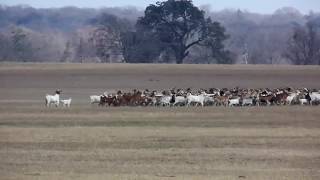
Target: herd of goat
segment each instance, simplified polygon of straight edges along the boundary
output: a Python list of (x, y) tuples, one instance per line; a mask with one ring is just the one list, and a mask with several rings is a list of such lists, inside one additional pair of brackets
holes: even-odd
[[(187, 89), (178, 89), (174, 88), (170, 90), (165, 90), (161, 92), (155, 91), (151, 91), (147, 89), (142, 91), (134, 90), (131, 92), (125, 92), (119, 91), (115, 93), (110, 93), (106, 92), (101, 95), (94, 95), (90, 96), (90, 104), (97, 104), (100, 106), (259, 106), (263, 105), (267, 106), (272, 105), (292, 105), (296, 104), (301, 105), (318, 105), (320, 102), (320, 90), (315, 90), (317, 89), (310, 90), (306, 88), (300, 89), (287, 88), (275, 89), (243, 89), (236, 87), (237, 88), (229, 89), (225, 88), (221, 89), (212, 88), (208, 89), (202, 89), (195, 91), (189, 88)], [(72, 98), (60, 100), (60, 96), (61, 90), (57, 90), (55, 95), (46, 95), (45, 100), (47, 108), (53, 103), (57, 108), (61, 102), (64, 107), (70, 107)]]

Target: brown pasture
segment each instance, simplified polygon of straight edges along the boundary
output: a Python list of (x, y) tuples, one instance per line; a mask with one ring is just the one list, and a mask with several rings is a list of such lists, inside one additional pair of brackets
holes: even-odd
[[(288, 86), (297, 87), (320, 88), (320, 68), (316, 66), (297, 66), (237, 65), (233, 66), (217, 65), (172, 65), (90, 64), (2, 64), (0, 66), (0, 180), (40, 179), (51, 180), (61, 179), (98, 180), (103, 179), (156, 180), (160, 179), (187, 180), (221, 179), (226, 180), (246, 179), (257, 180), (320, 180), (320, 111), (319, 106), (252, 107), (238, 108), (210, 107), (201, 108), (115, 107), (103, 108), (89, 105), (89, 95), (107, 91), (138, 89), (164, 89), (175, 87), (207, 88), (212, 87), (284, 87)], [(53, 93), (56, 88), (62, 88), (64, 98), (73, 97), (73, 103), (70, 109), (44, 107), (44, 94)]]

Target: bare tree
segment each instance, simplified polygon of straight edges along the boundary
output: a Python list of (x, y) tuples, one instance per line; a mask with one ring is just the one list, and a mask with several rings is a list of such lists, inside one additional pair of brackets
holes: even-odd
[(120, 34), (117, 32), (108, 27), (99, 27), (94, 31), (93, 36), (91, 40), (94, 45), (96, 49), (96, 55), (102, 59), (102, 62), (107, 63), (107, 62), (112, 63), (114, 59), (115, 60), (119, 60), (115, 57), (118, 57), (118, 55), (121, 55), (121, 41)]
[(289, 40), (288, 45), (287, 52), (285, 53), (286, 57), (290, 59), (294, 64), (298, 65), (302, 65), (319, 64), (320, 66), (320, 40), (319, 35), (316, 24), (314, 22), (310, 21), (304, 26), (298, 26), (294, 28), (294, 31), (292, 36)]
[(33, 53), (32, 49), (32, 45), (29, 40), (27, 36), (27, 33), (24, 32), (24, 29), (14, 27), (12, 30), (12, 35), (11, 37), (12, 41), (13, 49), (15, 53), (15, 57), (17, 61), (24, 61), (24, 62), (33, 60), (32, 59)]
[(71, 43), (69, 42), (67, 42), (65, 46), (65, 49), (62, 56), (60, 60), (60, 62), (71, 62), (72, 58), (72, 50)]
[(10, 59), (10, 55), (14, 54), (11, 52), (12, 48), (12, 44), (10, 38), (11, 37), (7, 34), (5, 33), (1, 33), (0, 31), (0, 61), (9, 61)]

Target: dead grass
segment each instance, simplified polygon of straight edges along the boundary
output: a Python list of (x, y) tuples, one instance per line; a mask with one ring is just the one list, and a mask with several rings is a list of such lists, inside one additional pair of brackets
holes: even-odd
[(68, 110), (28, 107), (22, 106), (14, 108), (0, 108), (0, 160), (0, 175), (8, 179), (102, 179), (228, 179), (316, 179), (320, 177), (319, 167), (320, 163), (320, 147), (319, 114), (318, 107), (282, 107), (260, 108), (197, 108), (193, 109), (183, 108), (170, 109), (164, 108), (119, 108), (103, 109), (80, 106)]
[[(137, 107), (105, 108), (91, 107), (87, 102), (87, 96), (92, 93), (99, 92), (106, 89), (144, 87), (165, 88), (170, 84), (176, 83), (178, 87), (185, 85), (196, 87), (204, 87), (215, 84), (226, 88), (229, 81), (252, 86), (260, 86), (262, 80), (267, 86), (275, 79), (273, 86), (284, 86), (288, 84), (299, 86), (307, 86), (313, 84), (320, 74), (319, 68), (311, 66), (304, 67), (288, 66), (230, 66), (186, 65), (182, 66), (160, 65), (101, 65), (91, 64), (87, 65), (71, 64), (66, 65), (46, 64), (0, 64), (0, 179), (10, 180), (31, 179), (89, 179), (96, 180), (105, 179), (154, 180), (163, 179), (192, 180), (215, 179), (232, 180), (241, 179), (264, 180), (318, 180), (320, 176), (320, 136), (319, 107), (303, 107), (299, 106), (281, 107), (225, 108), (221, 107), (193, 108), (141, 108)], [(75, 99), (71, 109), (54, 108), (48, 109), (43, 107), (43, 94), (53, 91), (57, 87), (63, 88), (65, 95)], [(182, 81), (183, 77), (192, 78)], [(151, 78), (158, 81), (148, 81)]]

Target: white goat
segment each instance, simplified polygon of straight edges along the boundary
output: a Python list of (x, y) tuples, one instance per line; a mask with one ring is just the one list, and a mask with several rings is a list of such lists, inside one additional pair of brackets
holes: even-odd
[(180, 105), (185, 105), (187, 101), (187, 99), (183, 96), (174, 96), (174, 99), (173, 106)]
[(235, 99), (229, 99), (229, 106), (241, 105), (240, 104), (240, 98), (239, 97)]
[(61, 104), (62, 103), (64, 107), (70, 107), (71, 105), (72, 98), (68, 98), (70, 99), (61, 100)]
[(205, 96), (203, 94), (197, 95), (193, 95), (190, 93), (188, 93), (187, 96), (187, 106), (190, 106), (191, 103), (198, 103), (202, 105), (200, 106), (204, 106), (204, 104)]
[(295, 93), (293, 93), (289, 95), (286, 99), (286, 103), (290, 105), (291, 105), (293, 100), (297, 98), (297, 96), (301, 93), (298, 91)]
[(253, 98), (244, 98), (242, 101), (242, 106), (253, 106)]
[(60, 98), (60, 93), (62, 92), (61, 90), (57, 90), (55, 95), (51, 95), (47, 94), (45, 97), (45, 99), (46, 107), (50, 107), (51, 104), (55, 104), (56, 108), (57, 107), (59, 106)]
[(91, 95), (90, 98), (90, 102), (91, 104), (100, 103), (101, 97), (102, 96), (96, 95)]
[(160, 105), (165, 106), (170, 106), (171, 102), (171, 98), (173, 97), (170, 96), (162, 96), (160, 99)]
[(312, 106), (313, 102), (315, 102), (320, 101), (320, 93), (316, 92), (311, 92), (313, 93), (309, 93), (310, 99), (310, 103)]

